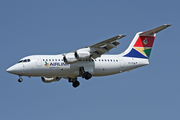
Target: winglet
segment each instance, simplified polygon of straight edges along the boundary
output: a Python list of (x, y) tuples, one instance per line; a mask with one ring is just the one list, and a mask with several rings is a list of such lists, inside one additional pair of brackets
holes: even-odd
[(155, 34), (168, 27), (172, 25), (169, 24), (165, 24), (161, 26), (150, 30), (144, 32), (139, 35), (141, 36), (150, 36)]

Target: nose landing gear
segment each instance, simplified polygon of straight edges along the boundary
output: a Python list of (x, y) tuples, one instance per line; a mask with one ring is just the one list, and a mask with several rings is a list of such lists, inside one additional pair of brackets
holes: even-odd
[(23, 80), (20, 75), (18, 81), (20, 84)]

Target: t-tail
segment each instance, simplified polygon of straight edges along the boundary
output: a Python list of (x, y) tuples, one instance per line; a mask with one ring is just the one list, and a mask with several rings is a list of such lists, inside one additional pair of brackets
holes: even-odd
[(127, 50), (124, 53), (120, 54), (124, 56), (123, 57), (139, 58), (148, 59), (149, 59), (152, 48), (156, 34), (157, 33), (166, 28), (172, 25), (164, 24), (166, 25), (163, 25), (159, 27), (149, 30), (145, 32), (141, 32), (137, 33), (129, 46)]

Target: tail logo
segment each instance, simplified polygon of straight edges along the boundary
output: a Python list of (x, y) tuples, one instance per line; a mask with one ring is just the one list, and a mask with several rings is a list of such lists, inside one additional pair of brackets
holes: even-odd
[(153, 36), (139, 36), (139, 37), (132, 48), (129, 53), (124, 56), (127, 57), (131, 57), (140, 58), (144, 58), (148, 59), (150, 55), (154, 40), (155, 37)]
[(147, 59), (151, 56), (150, 55), (153, 44), (156, 34), (157, 33), (166, 28), (172, 25), (168, 24), (165, 24), (163, 25), (150, 30), (144, 32), (140, 32), (136, 34), (136, 35), (127, 49), (122, 55), (124, 55), (124, 57), (128, 57), (139, 58)]
[(146, 37), (143, 41), (144, 45), (147, 45), (148, 43), (147, 39)]

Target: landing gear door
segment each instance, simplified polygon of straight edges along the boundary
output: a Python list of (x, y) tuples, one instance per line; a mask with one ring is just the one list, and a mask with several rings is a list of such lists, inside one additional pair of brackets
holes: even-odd
[(36, 64), (37, 67), (41, 67), (42, 65), (41, 59), (40, 56), (35, 56)]
[(92, 74), (94, 74), (94, 70), (93, 66), (84, 66), (84, 71), (88, 72)]

